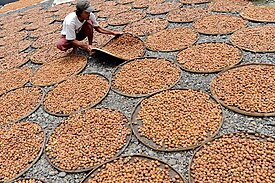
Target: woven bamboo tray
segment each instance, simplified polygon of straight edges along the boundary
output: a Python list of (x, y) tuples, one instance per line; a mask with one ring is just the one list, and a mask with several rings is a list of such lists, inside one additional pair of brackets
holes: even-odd
[[(156, 15), (165, 14), (176, 9), (180, 8), (182, 5), (181, 3), (177, 2), (171, 2), (165, 1), (165, 2), (158, 4), (156, 4), (156, 3), (149, 6), (146, 11), (148, 15), (149, 14), (152, 15)], [(166, 5), (165, 9), (164, 7), (163, 9), (162, 5)], [(170, 5), (171, 7), (168, 6)]]
[[(237, 28), (233, 30), (225, 32), (226, 33), (209, 33), (202, 30), (200, 30), (194, 27), (193, 24), (197, 23), (195, 22), (198, 21), (203, 18), (216, 15), (225, 15), (223, 14), (213, 14), (211, 15), (207, 15), (198, 19), (197, 19), (192, 23), (192, 27), (198, 32), (201, 34), (206, 35), (229, 35), (237, 31), (242, 29), (242, 28), (246, 27), (246, 26), (248, 22), (249, 21), (244, 20), (247, 22), (244, 22), (244, 25)], [(233, 15), (228, 15), (226, 16), (236, 17), (238, 17)]]
[(89, 179), (92, 175), (96, 175), (102, 167), (102, 166), (115, 161), (121, 158), (131, 157), (131, 160), (129, 161), (133, 162), (135, 158), (138, 158), (150, 161), (158, 161), (162, 164), (159, 166), (163, 169), (166, 164), (168, 167), (168, 171), (170, 176), (172, 177), (179, 176), (181, 181), (185, 182), (184, 179), (184, 177), (176, 170), (170, 165), (161, 160), (154, 157), (147, 156), (145, 155), (138, 154), (134, 154), (132, 155), (125, 155), (118, 157), (112, 159), (106, 162), (101, 164), (91, 171), (81, 182), (82, 183), (88, 183)]
[[(48, 156), (46, 152), (46, 148), (45, 146), (44, 151), (45, 157), (51, 166), (60, 171), (66, 172), (69, 173), (75, 173), (86, 172), (96, 168), (96, 167), (100, 165), (97, 165), (93, 166), (88, 168), (75, 170), (71, 170), (63, 169), (53, 164)], [(126, 137), (126, 142), (122, 148), (117, 153), (113, 158), (120, 156), (125, 150), (129, 144), (132, 138), (132, 130)], [(57, 125), (50, 133), (50, 134), (45, 143), (45, 145), (48, 144), (49, 139), (55, 131), (55, 129), (61, 125), (62, 123), (62, 122)], [(125, 127), (128, 127), (126, 128), (130, 129), (130, 127), (129, 123), (125, 123)], [(125, 118), (129, 121), (127, 117), (124, 115)], [(108, 160), (104, 162), (103, 163), (103, 164), (108, 161)], [(83, 110), (82, 112), (84, 112)]]
[[(222, 114), (222, 118), (219, 126), (215, 133), (211, 134), (208, 138), (203, 141), (198, 143), (198, 144), (187, 147), (172, 148), (168, 149), (170, 148), (161, 147), (157, 145), (151, 140), (145, 137), (141, 136), (139, 132), (138, 131), (138, 127), (141, 126), (142, 126), (142, 120), (136, 120), (138, 113), (140, 110), (141, 105), (142, 101), (149, 98), (154, 95), (161, 93), (165, 91), (174, 90), (188, 90), (186, 89), (171, 89), (167, 90), (161, 91), (150, 96), (148, 96), (143, 99), (139, 101), (133, 110), (131, 114), (131, 118), (130, 122), (132, 130), (134, 134), (140, 142), (141, 142), (146, 146), (156, 151), (172, 152), (177, 151), (182, 151), (187, 150), (194, 149), (204, 143), (208, 141), (218, 134), (223, 124), (224, 118), (223, 111), (220, 105), (220, 104), (217, 103), (215, 99), (210, 96), (210, 100), (213, 101), (214, 101), (220, 106)], [(137, 122), (137, 124), (132, 123), (134, 122)], [(197, 91), (201, 91), (199, 90), (194, 90)]]
[[(36, 107), (31, 111), (25, 115), (19, 118), (18, 119), (8, 123), (4, 124), (5, 125), (10, 123), (14, 123), (18, 122), (27, 117), (36, 111), (37, 111), (37, 110), (41, 105), (43, 101), (45, 94), (44, 89), (43, 91), (40, 87), (39, 89), (41, 90), (42, 96)], [(6, 94), (15, 90), (19, 89), (19, 88), (15, 88), (15, 89), (9, 91), (1, 95), (1, 97)], [(24, 87), (19, 87), (21, 88), (26, 87), (33, 87), (31, 86), (22, 86)], [(0, 127), (2, 126), (0, 123)], [(38, 88), (37, 86), (36, 88)]]
[[(107, 23), (108, 25), (115, 26), (121, 26), (126, 25), (128, 24), (142, 19), (146, 16), (146, 12), (145, 11), (137, 10), (127, 10), (129, 11), (125, 11), (114, 15), (109, 18), (108, 17)], [(138, 16), (134, 14), (137, 13), (141, 13)], [(120, 15), (124, 15), (123, 18), (118, 16)], [(131, 13), (128, 16), (130, 17), (125, 16), (128, 14), (126, 13)], [(135, 15), (134, 17), (132, 16)], [(118, 21), (119, 20), (121, 21)], [(116, 22), (117, 21), (119, 22)]]
[[(241, 49), (234, 45), (230, 44), (227, 43), (227, 44), (236, 47), (234, 48), (238, 48), (239, 51), (241, 55), (241, 56), (238, 62), (235, 63), (228, 66), (224, 67), (220, 69), (216, 69), (207, 71), (198, 71), (189, 69), (185, 67), (180, 63), (179, 63), (177, 59), (175, 61), (178, 66), (183, 70), (187, 71), (188, 72), (201, 74), (205, 74), (216, 73), (221, 71), (226, 70), (235, 66), (236, 65), (237, 65), (242, 61), (243, 57), (243, 51)], [(204, 44), (206, 43), (198, 43), (200, 44), (195, 44), (197, 45)], [(187, 49), (191, 47), (195, 45), (193, 45), (185, 49)], [(216, 42), (214, 43), (218, 43), (220, 42)], [(206, 42), (209, 43), (211, 42)]]
[[(29, 57), (31, 61), (32, 62), (36, 64), (45, 64), (50, 62), (45, 62), (44, 60), (40, 59), (41, 57), (41, 54), (39, 58), (39, 59), (36, 59), (35, 56), (38, 52), (38, 55), (41, 50), (44, 51), (43, 49), (46, 49), (48, 53), (50, 51), (53, 51), (49, 49), (53, 48), (57, 51), (59, 52), (55, 52), (54, 57), (51, 53), (50, 55), (48, 54), (43, 57), (45, 57), (49, 58), (49, 57), (53, 60), (63, 57), (67, 56), (66, 55), (66, 53), (59, 50), (55, 47), (51, 45), (47, 45), (45, 46), (40, 48), (31, 53)], [(55, 56), (58, 55), (58, 57)]]
[[(188, 168), (188, 183), (194, 183), (194, 181), (192, 177), (191, 176), (191, 167), (196, 154), (199, 150), (203, 149), (203, 146), (207, 145), (207, 143), (211, 142), (217, 139), (221, 138), (225, 135), (229, 135), (230, 133), (227, 134), (221, 135), (220, 135), (216, 137), (211, 139), (203, 144), (197, 149), (195, 150), (193, 155), (191, 159), (190, 160)], [(242, 132), (236, 132), (230, 134), (238, 134), (244, 133), (250, 135), (248, 136), (253, 136), (257, 138), (258, 139), (262, 139), (262, 137), (256, 136), (255, 135), (256, 133), (249, 132), (245, 131), (240, 131)], [(264, 138), (270, 138), (274, 140), (275, 140), (273, 137), (267, 135), (263, 135), (266, 137)], [(259, 134), (258, 132), (257, 134)]]
[[(246, 15), (246, 9), (245, 9), (241, 11), (240, 14), (241, 17), (250, 21), (259, 22), (263, 22), (274, 23), (275, 22), (275, 18), (272, 20), (268, 20), (260, 18), (262, 17), (257, 18), (253, 18), (248, 15)], [(274, 10), (275, 12), (275, 7)]]
[[(235, 46), (243, 50), (249, 51), (255, 53), (271, 53), (275, 52), (275, 48), (274, 50), (256, 50), (248, 48), (244, 46), (241, 46), (237, 44), (233, 41), (231, 37), (230, 38), (230, 43)], [(240, 31), (245, 30), (243, 29), (248, 28), (250, 27), (245, 27), (241, 29), (240, 29), (232, 34), (232, 35), (236, 34)]]
[[(78, 113), (89, 109), (95, 106), (104, 100), (108, 94), (110, 90), (111, 86), (111, 82), (106, 77), (101, 74), (97, 73), (84, 73), (86, 74), (81, 74), (78, 76), (90, 74), (94, 74), (99, 76), (103, 78), (104, 78), (104, 80), (108, 81), (108, 89), (105, 94), (105, 95), (101, 97), (101, 99), (95, 102), (89, 106), (85, 108), (81, 108), (80, 110), (72, 112), (68, 114), (64, 114), (54, 113), (49, 111), (44, 104), (45, 100), (47, 96), (47, 93), (43, 101), (42, 106), (43, 110), (48, 113), (54, 116), (61, 117), (66, 117), (70, 115)], [(64, 82), (63, 80), (61, 83), (58, 84), (60, 84)], [(50, 89), (52, 90), (55, 88)]]
[(120, 57), (112, 53), (100, 48), (93, 48), (94, 51), (99, 52), (105, 54), (106, 54), (115, 58), (122, 60), (127, 60), (127, 59)]
[(35, 123), (40, 126), (42, 131), (43, 131), (44, 135), (44, 139), (42, 145), (42, 146), (36, 158), (32, 161), (27, 168), (23, 170), (18, 174), (14, 177), (7, 181), (5, 182), (7, 183), (11, 183), (13, 182), (18, 178), (29, 170), (40, 158), (43, 152), (45, 146), (46, 140), (46, 134), (42, 127), (36, 122), (31, 122), (34, 123)]
[[(215, 94), (212, 87), (213, 79), (210, 85), (211, 86), (210, 89), (212, 95), (214, 99), (220, 103), (220, 104), (229, 109), (238, 113), (249, 116), (260, 117), (264, 117), (275, 116), (275, 112), (271, 113), (264, 113), (254, 112), (250, 112), (242, 110), (237, 107), (226, 105), (223, 101), (218, 99), (218, 98)], [(232, 67), (222, 71), (218, 74), (220, 75), (232, 69), (246, 66), (253, 65), (262, 65), (271, 66), (275, 66), (275, 64), (262, 64), (256, 63), (252, 63), (250, 64), (246, 64), (235, 66)]]
[[(193, 31), (196, 35), (196, 39), (193, 40), (192, 43), (189, 44), (185, 46), (178, 46), (178, 48), (172, 49), (166, 50), (168, 49), (158, 49), (150, 48), (146, 43), (149, 37), (149, 35), (145, 41), (145, 45), (146, 49), (150, 50), (151, 51), (156, 51), (165, 52), (163, 53), (168, 52), (173, 52), (182, 50), (196, 43), (199, 39), (199, 34), (194, 28), (190, 28), (186, 27), (189, 29)], [(158, 33), (162, 31), (166, 31), (169, 29), (166, 29), (162, 30), (158, 32), (156, 32), (150, 35), (150, 36), (154, 36), (153, 35)], [(181, 28), (186, 28), (184, 27), (178, 27)], [(175, 28), (170, 28), (173, 29), (177, 29)]]
[[(158, 90), (157, 91), (146, 94), (136, 94), (134, 95), (128, 94), (124, 92), (119, 90), (112, 87), (112, 84), (111, 86), (111, 90), (121, 95), (128, 97), (138, 97), (136, 98), (148, 96), (155, 93), (168, 89), (169, 89), (175, 86), (181, 78), (181, 75), (175, 82), (175, 83), (166, 88)], [(119, 65), (113, 70), (112, 74), (111, 83), (112, 83), (117, 72), (118, 73), (120, 71), (121, 67), (122, 67), (127, 64), (131, 62), (136, 60), (148, 58), (149, 59), (159, 59), (156, 57), (143, 57), (141, 58), (130, 60)], [(171, 62), (172, 64), (176, 64), (172, 61), (167, 59), (164, 60)], [(178, 67), (177, 64), (176, 67)]]
[(213, 12), (218, 13), (232, 13), (232, 14), (234, 13), (238, 13), (242, 10), (227, 10), (229, 11), (222, 10), (224, 11), (220, 10), (213, 10), (212, 8), (208, 8)]
[[(73, 76), (78, 74), (84, 70), (87, 64), (87, 59), (85, 56), (85, 64), (74, 73), (68, 76), (63, 78), (64, 79), (60, 79), (57, 81), (50, 82), (45, 84), (46, 83), (42, 84), (43, 83), (38, 84), (34, 84), (31, 77), (31, 79), (30, 79), (32, 84), (34, 85), (32, 86), (49, 86), (60, 83), (60, 82), (64, 81)], [(43, 67), (43, 66), (52, 65), (53, 62), (49, 62), (51, 63), (44, 64), (42, 67)], [(40, 68), (39, 67), (33, 75), (34, 76), (36, 75), (34, 74), (41, 68), (40, 66)]]
[[(124, 60), (128, 60), (128, 58), (121, 57), (108, 51), (104, 49), (105, 46), (111, 43), (122, 35), (118, 35), (120, 36), (115, 37), (110, 40), (101, 48), (93, 48), (94, 51), (96, 51), (109, 55), (118, 59)], [(143, 44), (143, 54), (137, 57), (134, 58), (142, 57), (144, 55), (145, 51), (145, 46), (143, 42), (140, 38), (129, 33), (125, 33), (132, 36), (134, 37), (132, 38), (135, 38), (142, 42)]]
[[(29, 58), (27, 54), (26, 56), (23, 60), (22, 58), (23, 61), (22, 62), (17, 64), (13, 66), (8, 68), (4, 68), (2, 71), (0, 68), (0, 72), (1, 72), (9, 70), (20, 67), (27, 63), (30, 59)], [(14, 52), (9, 52), (11, 53), (3, 53), (1, 54), (0, 52), (0, 59), (4, 58), (5, 59), (6, 54), (10, 54)], [(17, 52), (19, 53), (14, 53), (17, 54), (23, 54), (21, 53)]]
[[(20, 86), (18, 83), (18, 85), (14, 85), (14, 87), (10, 87), (10, 89), (8, 89), (4, 92), (1, 92), (0, 90), (0, 96), (12, 90), (17, 89), (23, 87), (27, 82), (28, 84), (28, 82), (30, 78), (30, 76), (32, 73), (31, 69), (27, 68), (28, 71), (29, 69), (29, 77), (27, 78), (22, 82), (21, 82)], [(10, 71), (6, 71), (2, 73), (10, 72)], [(12, 69), (11, 71), (14, 70), (16, 69)], [(3, 79), (2, 82), (4, 82)], [(13, 76), (14, 78), (14, 75)]]
[[(189, 7), (183, 8), (181, 8), (171, 11), (167, 14), (166, 13), (166, 17), (169, 22), (176, 23), (190, 23), (196, 20), (197, 19), (207, 15), (211, 14), (211, 13), (208, 9), (199, 7), (191, 7), (193, 6)], [(196, 9), (205, 10), (205, 12), (200, 14), (197, 14), (197, 16), (192, 18), (189, 17), (184, 20), (172, 20), (174, 19), (168, 16), (175, 12), (180, 11), (190, 11), (190, 8), (191, 8), (191, 12), (192, 11)], [(178, 16), (182, 14), (177, 14), (177, 16), (181, 17), (182, 16)], [(189, 14), (188, 16), (190, 16)]]
[[(162, 30), (166, 29), (168, 26), (168, 21), (166, 19), (162, 18), (145, 18), (143, 19), (138, 21), (132, 22), (125, 26), (123, 29), (124, 32), (128, 32), (138, 36), (147, 36)], [(135, 24), (139, 22), (148, 20), (149, 19), (158, 19), (165, 22), (163, 24), (159, 24), (160, 25), (164, 25), (163, 27), (159, 27), (159, 30), (156, 30), (156, 29), (152, 31), (150, 30), (144, 31), (144, 27), (141, 29), (140, 28), (143, 23), (144, 25), (144, 22), (140, 23), (142, 24), (137, 25)], [(149, 28), (152, 26), (150, 25), (145, 25), (145, 27)], [(135, 30), (135, 28), (133, 31), (133, 28), (134, 28), (136, 27), (141, 30)], [(131, 27), (133, 24), (136, 26), (131, 28)], [(156, 25), (158, 24), (153, 23), (151, 24)]]

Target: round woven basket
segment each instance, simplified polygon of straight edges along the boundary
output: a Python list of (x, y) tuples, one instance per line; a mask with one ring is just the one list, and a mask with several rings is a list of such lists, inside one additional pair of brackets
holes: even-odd
[[(44, 151), (45, 157), (51, 166), (60, 171), (66, 172), (69, 173), (77, 173), (89, 171), (96, 168), (98, 165), (93, 166), (88, 168), (75, 170), (70, 170), (61, 168), (53, 164), (48, 156), (46, 152), (46, 148), (45, 146)], [(126, 142), (122, 148), (117, 153), (113, 158), (117, 157), (123, 153), (129, 144), (132, 138), (132, 130), (131, 133), (126, 136)], [(62, 122), (51, 131), (49, 136), (47, 140), (46, 141), (45, 145), (48, 144), (49, 139), (52, 135), (57, 127), (59, 127), (62, 123)], [(127, 123), (125, 123), (125, 126), (129, 129), (131, 129), (129, 124)], [(125, 118), (129, 121), (127, 117), (124, 115)], [(103, 163), (103, 164), (108, 161), (108, 160), (104, 162)]]
[[(138, 127), (143, 125), (141, 120), (137, 120), (137, 124), (132, 123), (135, 121), (136, 121), (137, 116), (140, 109), (140, 106), (143, 100), (147, 99), (154, 95), (161, 93), (165, 91), (176, 90), (189, 90), (187, 89), (170, 89), (168, 90), (161, 91), (145, 98), (139, 101), (133, 110), (131, 116), (130, 124), (133, 132), (137, 139), (146, 146), (156, 151), (173, 152), (178, 151), (182, 151), (187, 150), (194, 149), (204, 143), (208, 141), (217, 135), (221, 128), (223, 124), (224, 118), (224, 116), (222, 108), (220, 104), (216, 102), (216, 100), (210, 96), (210, 100), (213, 101), (219, 105), (221, 109), (222, 115), (221, 113), (222, 116), (219, 127), (218, 126), (217, 130), (206, 139), (198, 144), (187, 147), (172, 148), (168, 149), (170, 148), (161, 147), (157, 145), (151, 140), (145, 137), (141, 136), (139, 132), (138, 131)], [(196, 91), (202, 91), (198, 90), (193, 89)]]
[(98, 170), (102, 168), (102, 166), (108, 164), (106, 163), (111, 163), (121, 158), (130, 157), (131, 157), (131, 162), (134, 161), (134, 158), (139, 158), (151, 161), (159, 161), (161, 163), (160, 167), (163, 168), (165, 167), (163, 166), (168, 166), (168, 171), (170, 176), (175, 177), (175, 176), (179, 176), (181, 181), (185, 182), (184, 179), (184, 177), (176, 170), (170, 165), (161, 160), (154, 157), (147, 156), (145, 155), (138, 154), (135, 154), (131, 155), (125, 155), (118, 157), (112, 159), (106, 162), (101, 164), (91, 171), (81, 182), (82, 183), (88, 183), (89, 179), (92, 175), (96, 175)]
[[(251, 112), (245, 111), (238, 108), (239, 107), (230, 106), (226, 104), (216, 96), (214, 91), (212, 87), (213, 79), (210, 85), (211, 86), (210, 89), (212, 95), (214, 99), (220, 103), (220, 104), (229, 109), (238, 113), (249, 116), (260, 117), (266, 117), (275, 116), (275, 112), (271, 113), (267, 113)], [(232, 67), (224, 70), (218, 74), (218, 76), (232, 69), (246, 66), (253, 65), (260, 65), (275, 66), (275, 64), (264, 64), (256, 63), (252, 63), (250, 64), (246, 64), (235, 66)]]

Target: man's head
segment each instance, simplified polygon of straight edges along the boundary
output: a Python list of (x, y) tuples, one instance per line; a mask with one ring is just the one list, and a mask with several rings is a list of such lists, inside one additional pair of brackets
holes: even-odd
[(77, 0), (76, 7), (77, 10), (83, 11), (83, 10), (89, 13), (91, 13), (93, 11), (93, 7), (91, 6), (90, 5), (89, 0)]
[(90, 6), (89, 0), (77, 0), (76, 7), (77, 16), (82, 17), (84, 19), (88, 19), (90, 15), (90, 14), (93, 10), (93, 8), (94, 7)]

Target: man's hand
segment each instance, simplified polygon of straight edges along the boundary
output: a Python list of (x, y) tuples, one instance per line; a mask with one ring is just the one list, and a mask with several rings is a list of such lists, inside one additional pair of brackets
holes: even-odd
[(72, 40), (72, 42), (71, 42), (76, 50), (76, 48), (81, 48), (89, 52), (90, 56), (91, 55), (95, 52), (93, 52), (93, 48), (92, 45), (87, 44), (87, 43), (76, 40)]

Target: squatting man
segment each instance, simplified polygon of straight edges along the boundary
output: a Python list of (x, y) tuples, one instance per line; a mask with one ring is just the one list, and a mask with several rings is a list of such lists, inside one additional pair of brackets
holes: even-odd
[[(63, 22), (63, 25), (61, 33), (61, 37), (58, 42), (57, 44), (57, 48), (63, 51), (67, 51), (68, 49), (73, 48), (72, 52), (70, 53), (76, 53), (78, 47), (88, 51), (91, 56), (92, 52), (93, 33), (94, 29), (99, 33), (108, 34), (116, 36), (120, 35), (124, 32), (120, 32), (108, 30), (101, 27), (97, 21), (95, 16), (92, 12), (94, 8), (90, 5), (89, 0), (77, 0), (76, 7), (76, 11), (71, 13), (66, 16)], [(88, 44), (82, 41), (86, 38), (87, 36), (88, 38)]]

